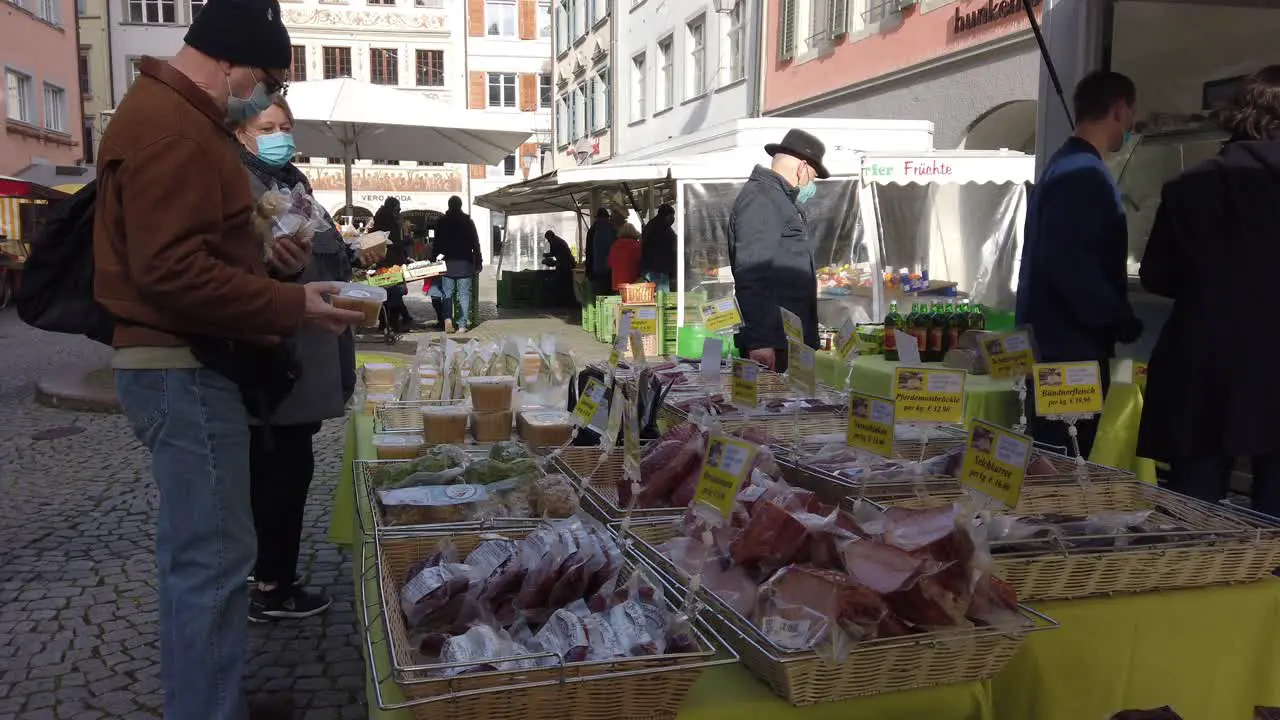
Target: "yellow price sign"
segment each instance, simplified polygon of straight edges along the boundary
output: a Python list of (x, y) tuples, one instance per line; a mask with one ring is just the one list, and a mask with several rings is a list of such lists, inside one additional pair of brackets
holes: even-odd
[(1141, 390), (1145, 392), (1147, 381), (1148, 371), (1148, 367), (1147, 363), (1133, 362), (1133, 382)]
[(981, 351), (988, 364), (989, 373), (993, 378), (1001, 379), (1028, 375), (1035, 362), (1033, 346), (1030, 331), (1019, 330), (983, 339), (979, 344)]
[(806, 345), (792, 341), (788, 341), (788, 379), (791, 386), (798, 391), (810, 397), (816, 395), (816, 350)]
[(892, 457), (894, 434), (895, 415), (893, 402), (889, 399), (857, 392), (851, 392), (849, 398), (849, 415), (846, 438), (848, 446), (887, 458)]
[(844, 322), (835, 339), (835, 344), (837, 352), (842, 359), (847, 359), (855, 355), (858, 342), (857, 327), (851, 317)]
[(1103, 394), (1101, 386), (1099, 364), (1095, 361), (1084, 362), (1051, 364), (1038, 363), (1033, 366), (1034, 397), (1036, 414), (1041, 417), (1069, 415), (1101, 414), (1103, 403)]
[(705, 329), (711, 333), (718, 333), (732, 331), (742, 325), (742, 317), (735, 297), (731, 295), (704, 304), (701, 308)]
[[(598, 418), (605, 400), (605, 387), (597, 378), (590, 378), (580, 394), (574, 409), (574, 414), (581, 424), (602, 431), (607, 418)], [(604, 422), (596, 422), (601, 419)]]
[(702, 467), (695, 493), (694, 500), (713, 508), (725, 518), (730, 518), (739, 489), (749, 472), (758, 449), (756, 444), (720, 435), (713, 435), (709, 440), (707, 454)]
[(783, 326), (785, 338), (789, 341), (803, 344), (804, 340), (804, 330), (803, 325), (799, 317), (794, 313), (780, 306), (779, 310)]
[(963, 370), (896, 367), (894, 378), (895, 421), (900, 422), (948, 423), (961, 423), (964, 419), (964, 394), (966, 374)]
[(631, 331), (640, 333), (643, 335), (654, 335), (657, 333), (658, 313), (656, 306), (650, 306), (646, 307), (638, 307), (633, 310), (633, 316), (631, 322)]
[(1025, 476), (1032, 446), (1031, 438), (975, 418), (971, 425), (962, 463), (959, 480), (962, 485), (982, 495), (993, 499), (1010, 508), (1017, 505)]
[(759, 366), (754, 362), (748, 359), (734, 358), (732, 362), (731, 399), (733, 404), (746, 408), (754, 408), (758, 406), (759, 400), (759, 389), (758, 380)]

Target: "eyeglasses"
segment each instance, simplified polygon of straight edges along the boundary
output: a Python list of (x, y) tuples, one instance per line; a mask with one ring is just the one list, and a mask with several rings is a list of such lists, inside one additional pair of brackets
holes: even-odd
[(271, 72), (261, 71), (262, 79), (258, 80), (258, 71), (252, 71), (255, 79), (263, 84), (268, 94), (274, 95), (278, 95), (282, 97), (286, 96), (288, 91), (288, 84), (287, 80), (282, 80), (272, 75)]

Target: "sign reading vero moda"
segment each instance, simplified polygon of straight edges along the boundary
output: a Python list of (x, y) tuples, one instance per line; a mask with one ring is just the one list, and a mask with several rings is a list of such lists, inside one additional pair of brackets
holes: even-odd
[(964, 12), (957, 6), (955, 10), (953, 25), (953, 33), (957, 35), (976, 30), (985, 26), (1002, 21), (1013, 16), (1021, 16), (1025, 13), (1024, 2), (1029, 2), (1032, 8), (1038, 8), (1044, 0), (987, 0), (985, 4), (981, 4), (975, 9)]

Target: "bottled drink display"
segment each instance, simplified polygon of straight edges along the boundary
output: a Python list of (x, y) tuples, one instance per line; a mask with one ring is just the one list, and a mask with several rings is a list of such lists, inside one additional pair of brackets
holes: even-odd
[(959, 345), (959, 336), (965, 331), (968, 320), (963, 302), (959, 307), (952, 303), (947, 303), (945, 310), (947, 317), (943, 340), (943, 355)]
[(938, 362), (942, 360), (943, 352), (943, 339), (947, 317), (940, 301), (932, 301), (930, 310), (927, 353), (927, 357), (921, 358), (927, 362)]
[(899, 360), (899, 355), (896, 344), (895, 331), (906, 331), (903, 318), (898, 309), (897, 301), (892, 301), (884, 321), (885, 332), (884, 337), (884, 353), (886, 360), (893, 361)]
[(910, 324), (910, 332), (916, 339), (921, 360), (925, 359), (928, 343), (929, 327), (930, 317), (925, 303), (917, 303), (913, 306), (912, 317)]
[(967, 325), (969, 330), (985, 330), (985, 316), (979, 303), (974, 303), (970, 309), (968, 321)]

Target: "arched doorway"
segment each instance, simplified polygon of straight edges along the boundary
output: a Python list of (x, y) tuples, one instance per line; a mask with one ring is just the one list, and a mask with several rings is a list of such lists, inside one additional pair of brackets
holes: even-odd
[(1035, 148), (1037, 102), (1029, 99), (1012, 101), (995, 106), (971, 122), (958, 149), (977, 150), (999, 150), (1004, 149), (1034, 154)]
[(356, 226), (367, 225), (372, 222), (373, 212), (361, 206), (343, 206), (331, 214), (334, 219), (340, 226), (345, 225), (351, 225)]

